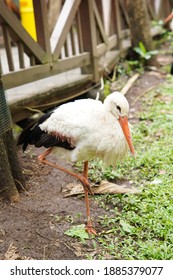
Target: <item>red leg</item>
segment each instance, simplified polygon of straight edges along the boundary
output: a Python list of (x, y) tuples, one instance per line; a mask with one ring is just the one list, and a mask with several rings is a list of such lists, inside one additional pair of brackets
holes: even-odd
[[(86, 210), (87, 216), (87, 225), (85, 229), (89, 234), (92, 234), (97, 235), (97, 233), (95, 229), (93, 228), (91, 220), (90, 212), (89, 199), (88, 194), (88, 190), (85, 188), (84, 187), (85, 199)], [(88, 179), (88, 161), (86, 161), (85, 163), (84, 161), (84, 167), (83, 176), (87, 181)]]
[(84, 187), (84, 191), (85, 190), (91, 194), (93, 194), (93, 190), (92, 192), (90, 185), (88, 181), (85, 177), (75, 173), (71, 171), (66, 169), (63, 167), (53, 163), (47, 160), (45, 157), (51, 153), (52, 149), (53, 148), (50, 148), (48, 149), (42, 154), (38, 157), (38, 160), (43, 163), (51, 166), (72, 176), (76, 178), (81, 182)]

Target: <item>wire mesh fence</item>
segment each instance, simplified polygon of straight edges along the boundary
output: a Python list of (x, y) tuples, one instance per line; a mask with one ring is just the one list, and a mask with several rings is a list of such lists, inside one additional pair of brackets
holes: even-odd
[(6, 100), (5, 93), (2, 82), (0, 79), (0, 135), (2, 135), (10, 129), (11, 129), (12, 125), (12, 120), (10, 110)]

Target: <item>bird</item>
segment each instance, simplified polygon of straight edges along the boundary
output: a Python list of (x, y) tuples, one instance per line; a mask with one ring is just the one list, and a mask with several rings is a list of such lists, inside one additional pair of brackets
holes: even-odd
[[(88, 180), (88, 162), (93, 159), (97, 158), (103, 161), (106, 166), (111, 166), (115, 167), (117, 161), (122, 159), (130, 149), (131, 154), (135, 156), (135, 151), (133, 146), (130, 126), (128, 122), (129, 104), (125, 96), (119, 92), (113, 92), (106, 97), (103, 103), (99, 100), (87, 98), (85, 99), (80, 99), (63, 104), (42, 116), (38, 121), (24, 128), (18, 139), (18, 145), (21, 145), (24, 152), (29, 145), (33, 145), (38, 148), (43, 147), (47, 149), (39, 155), (38, 160), (42, 163), (58, 169), (78, 179), (82, 184), (84, 188), (86, 211), (87, 218), (85, 230), (90, 234), (98, 235), (92, 224), (88, 194), (94, 194)], [(68, 162), (75, 163), (81, 161), (84, 163), (83, 168), (83, 175), (76, 173), (50, 161), (46, 158), (50, 153), (54, 153), (58, 159), (64, 159)]]

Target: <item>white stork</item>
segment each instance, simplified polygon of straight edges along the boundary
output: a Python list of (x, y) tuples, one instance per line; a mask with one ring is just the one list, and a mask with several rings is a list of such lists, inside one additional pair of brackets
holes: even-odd
[[(101, 101), (90, 99), (82, 99), (62, 105), (41, 117), (39, 121), (24, 129), (19, 137), (18, 145), (23, 145), (23, 152), (29, 144), (38, 147), (44, 146), (47, 150), (38, 157), (39, 161), (65, 172), (80, 180), (84, 187), (87, 218), (86, 232), (96, 235), (96, 231), (93, 227), (91, 221), (88, 194), (92, 192), (88, 179), (88, 161), (94, 158), (99, 158), (107, 165), (115, 166), (117, 160), (121, 160), (126, 154), (129, 147), (132, 154), (134, 155), (134, 150), (132, 142), (131, 135), (128, 123), (128, 119), (129, 105), (127, 100), (120, 92), (115, 92), (106, 97), (103, 104)], [(83, 161), (84, 165), (83, 176), (75, 173), (47, 160), (46, 157), (52, 152), (56, 154), (58, 158), (62, 158), (66, 160), (74, 163), (78, 161)]]

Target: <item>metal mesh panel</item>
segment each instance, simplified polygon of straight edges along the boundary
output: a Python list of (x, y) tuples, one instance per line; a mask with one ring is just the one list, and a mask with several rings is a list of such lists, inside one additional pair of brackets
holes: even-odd
[(6, 101), (5, 94), (1, 81), (0, 82), (0, 135), (4, 134), (4, 133), (10, 129), (11, 129), (12, 125), (12, 120), (10, 111), (9, 106), (8, 106)]

